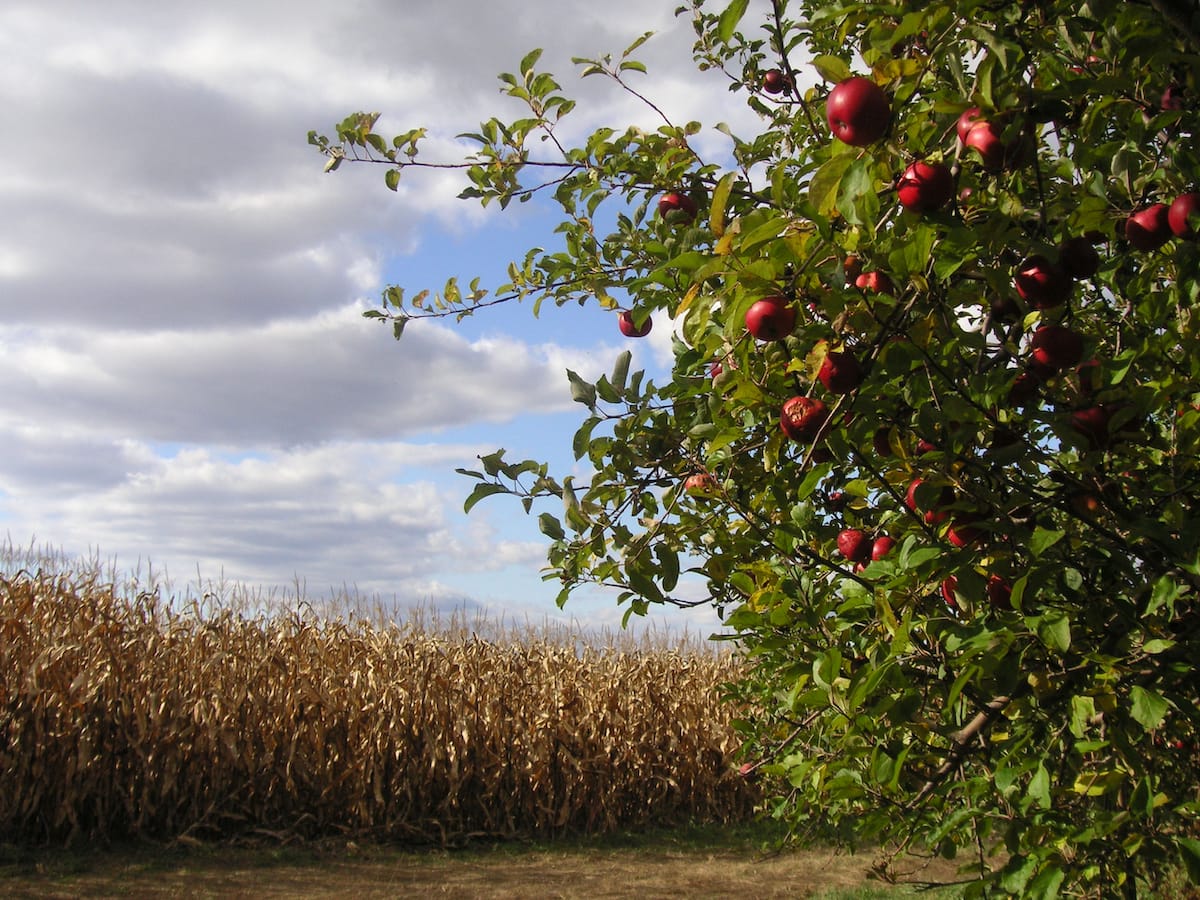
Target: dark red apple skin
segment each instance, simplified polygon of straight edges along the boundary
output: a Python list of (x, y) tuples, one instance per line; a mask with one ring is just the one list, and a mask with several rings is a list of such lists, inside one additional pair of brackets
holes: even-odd
[(832, 393), (839, 394), (844, 394), (854, 390), (863, 382), (863, 370), (854, 355), (844, 352), (832, 351), (827, 354), (818, 374), (818, 378), (823, 386)]
[(896, 541), (889, 536), (884, 535), (875, 539), (872, 545), (871, 554), (871, 559), (874, 561), (880, 560), (888, 555), (896, 545)]
[(1173, 235), (1190, 240), (1195, 240), (1198, 235), (1194, 225), (1200, 218), (1200, 193), (1190, 192), (1177, 196), (1168, 209), (1168, 223)]
[(981, 158), (985, 169), (994, 172), (1003, 170), (1009, 162), (1010, 152), (1002, 136), (1002, 129), (993, 122), (979, 121), (972, 126), (963, 140), (964, 146), (976, 151)]
[(1085, 439), (1094, 450), (1103, 447), (1109, 442), (1109, 424), (1111, 417), (1110, 409), (1102, 405), (1083, 408), (1073, 411), (1068, 420), (1071, 427)]
[(890, 439), (890, 428), (885, 426), (876, 430), (874, 434), (872, 443), (876, 454), (882, 457), (889, 457), (893, 455)]
[(781, 340), (790, 335), (795, 325), (796, 317), (795, 308), (783, 296), (772, 296), (757, 301), (748, 309), (744, 320), (748, 332), (758, 340), (765, 341)]
[(1095, 275), (1099, 269), (1101, 260), (1098, 252), (1090, 239), (1085, 236), (1074, 236), (1063, 241), (1059, 247), (1058, 262), (1061, 267), (1071, 278), (1078, 279), (1089, 278)]
[(1080, 363), (1083, 353), (1083, 340), (1081, 336), (1066, 326), (1055, 324), (1040, 326), (1034, 333), (1030, 340), (1031, 355), (1034, 362), (1051, 369), (1058, 370), (1074, 367)]
[(850, 255), (844, 258), (843, 266), (845, 278), (847, 284), (854, 284), (862, 273), (862, 262), (860, 258), (854, 255)]
[(956, 129), (959, 140), (965, 142), (968, 135), (973, 127), (981, 121), (981, 109), (977, 106), (972, 106), (965, 110), (960, 116), (956, 124)]
[(989, 576), (987, 583), (986, 590), (988, 601), (994, 608), (1002, 610), (1011, 608), (1010, 600), (1012, 592), (1012, 588), (1008, 581), (1001, 576), (993, 574)]
[(636, 338), (645, 337), (652, 329), (652, 319), (647, 317), (640, 329), (636, 324), (631, 311), (623, 311), (619, 314), (618, 321), (618, 326), (621, 333), (627, 337)]
[(879, 271), (872, 271), (858, 275), (854, 281), (855, 287), (865, 291), (890, 295), (895, 295), (894, 284), (886, 273)]
[(677, 191), (665, 193), (660, 199), (657, 205), (658, 213), (663, 220), (673, 224), (689, 224), (695, 219), (697, 208), (695, 202), (687, 195)]
[(1014, 282), (1018, 295), (1033, 308), (1041, 310), (1059, 307), (1070, 297), (1073, 285), (1071, 277), (1063, 267), (1038, 253), (1025, 259), (1018, 267), (1014, 275)]
[(923, 483), (923, 479), (917, 477), (910, 484), (907, 490), (905, 500), (907, 508), (914, 513), (923, 516), (923, 521), (927, 524), (935, 525), (945, 521), (949, 514), (941, 508), (954, 502), (954, 492), (948, 485), (943, 487), (938, 496), (928, 508), (923, 507), (918, 503), (917, 494), (920, 487)]
[(763, 74), (762, 81), (763, 90), (770, 94), (780, 94), (791, 89), (791, 80), (784, 72), (779, 69), (770, 69)]
[(984, 531), (971, 523), (956, 522), (947, 529), (946, 538), (954, 547), (963, 548), (978, 543), (984, 535)]
[(897, 186), (898, 200), (904, 208), (917, 213), (927, 213), (939, 210), (951, 201), (955, 192), (955, 184), (953, 175), (949, 167), (942, 163), (929, 163), (919, 159), (911, 164), (900, 177)]
[(811, 440), (818, 434), (828, 418), (828, 407), (821, 399), (804, 396), (795, 396), (786, 401), (781, 408), (780, 425), (785, 435), (795, 441)]
[(1139, 210), (1129, 216), (1124, 225), (1124, 233), (1131, 246), (1140, 251), (1151, 252), (1164, 246), (1172, 236), (1169, 218), (1169, 207), (1161, 203), (1156, 203)]
[(961, 611), (960, 607), (956, 594), (957, 580), (955, 576), (948, 576), (941, 584), (941, 595), (948, 608), (956, 615)]
[(705, 495), (714, 493), (717, 489), (717, 483), (715, 478), (710, 473), (704, 472), (702, 473), (695, 473), (689, 476), (685, 479), (684, 486), (685, 491), (691, 495)]
[(1037, 372), (1026, 369), (1017, 375), (1010, 387), (1008, 398), (1011, 405), (1020, 408), (1031, 406), (1037, 401), (1040, 395), (1043, 380)]
[(826, 101), (826, 119), (835, 137), (839, 140), (852, 146), (864, 147), (874, 143), (883, 137), (889, 126), (891, 118), (891, 105), (886, 93), (871, 79), (859, 75), (842, 81), (831, 90)]
[(859, 529), (845, 529), (838, 534), (836, 540), (838, 551), (843, 557), (852, 562), (861, 562), (866, 560), (870, 557), (872, 550), (872, 540), (865, 532)]

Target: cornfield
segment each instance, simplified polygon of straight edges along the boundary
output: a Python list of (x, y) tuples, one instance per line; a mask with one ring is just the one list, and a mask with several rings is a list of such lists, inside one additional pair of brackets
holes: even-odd
[(126, 593), (81, 573), (16, 571), (0, 576), (0, 840), (19, 843), (131, 838), (210, 839), (253, 834), (310, 837), (341, 833), (442, 845), (476, 836), (556, 835), (687, 821), (734, 821), (752, 814), (756, 788), (736, 774), (733, 712), (720, 702), (720, 684), (737, 675), (737, 659), (693, 646), (597, 646), (532, 633), (483, 640), (468, 629), (431, 630), (419, 624), (331, 618), (298, 611), (247, 614), (163, 601), (156, 592)]

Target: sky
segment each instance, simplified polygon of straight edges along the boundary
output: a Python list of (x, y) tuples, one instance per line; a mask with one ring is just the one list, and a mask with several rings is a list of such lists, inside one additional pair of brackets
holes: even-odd
[[(618, 627), (622, 613), (613, 595), (585, 591), (559, 612), (555, 584), (541, 581), (547, 542), (515, 501), (492, 497), (462, 515), (471, 482), (453, 471), (502, 446), (510, 459), (544, 458), (559, 475), (579, 471), (569, 444), (585, 410), (570, 400), (566, 368), (594, 380), (629, 346), (637, 367), (660, 373), (670, 364), (668, 322), (640, 341), (627, 341), (600, 309), (499, 307), (457, 325), (451, 320), (412, 322), (401, 341), (363, 316), (388, 284), (437, 289), (450, 275), (494, 285), (529, 246), (554, 246), (552, 210), (536, 202), (502, 212), (455, 199), (465, 183), (455, 173), (414, 173), (392, 194), (379, 167), (346, 165), (330, 175), (305, 136), (312, 129), (328, 134), (351, 111), (378, 110), (384, 136), (420, 126), (430, 130), (421, 158), (458, 160), (466, 147), (454, 137), (493, 115), (520, 115), (495, 79), (535, 46), (545, 50), (541, 63), (579, 103), (571, 138), (601, 125), (654, 124), (651, 115), (600, 78), (580, 79), (570, 57), (618, 54), (645, 30), (657, 33), (638, 53), (651, 72), (637, 86), (678, 121), (731, 122), (746, 114), (721, 82), (692, 67), (690, 21), (673, 17), (674, 2), (542, 0), (208, 2), (9, 0), (0, 9), (0, 138), (8, 156), (0, 178), (0, 536), (16, 547), (44, 547), (135, 572), (156, 571), (179, 591), (250, 589), (264, 596), (354, 594), (393, 607), (458, 608), (516, 622)], [(720, 626), (711, 609), (653, 614), (651, 626), (707, 634)], [(719, 153), (725, 139), (710, 128), (698, 139)]]

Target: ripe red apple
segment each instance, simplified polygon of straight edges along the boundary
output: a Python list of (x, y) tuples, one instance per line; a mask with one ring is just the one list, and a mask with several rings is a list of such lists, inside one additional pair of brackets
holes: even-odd
[[(939, 524), (947, 519), (949, 514), (942, 508), (948, 506), (954, 502), (954, 492), (950, 486), (944, 485), (934, 498), (933, 493), (938, 489), (932, 485), (922, 489), (924, 482), (922, 478), (915, 478), (910, 484), (907, 490), (905, 500), (907, 508), (914, 513), (923, 515), (923, 520), (928, 524)], [(924, 499), (924, 503), (919, 502), (918, 495)]]
[(1164, 110), (1178, 111), (1184, 109), (1184, 95), (1186, 91), (1182, 85), (1173, 82), (1165, 88), (1160, 98), (1160, 107)]
[(896, 541), (889, 536), (884, 535), (875, 539), (872, 545), (871, 556), (871, 560), (879, 560), (887, 556), (896, 545)]
[(796, 396), (786, 400), (781, 409), (780, 423), (782, 431), (791, 439), (797, 441), (811, 440), (819, 433), (829, 414), (828, 408), (824, 402), (819, 399), (805, 396)]
[(886, 273), (879, 271), (872, 271), (858, 275), (854, 282), (858, 289), (871, 292), (894, 295), (895, 289), (892, 281)]
[(752, 336), (761, 341), (781, 340), (787, 337), (793, 330), (796, 318), (796, 311), (787, 298), (776, 295), (756, 301), (747, 311), (744, 321), (747, 329)]
[(1111, 414), (1108, 408), (1102, 405), (1080, 408), (1072, 412), (1068, 420), (1071, 427), (1088, 441), (1093, 448), (1103, 447), (1108, 443)]
[(677, 191), (673, 191), (665, 194), (660, 198), (657, 205), (658, 213), (663, 220), (671, 224), (689, 224), (694, 220), (697, 210), (695, 202), (686, 194)]
[(1080, 279), (1094, 276), (1099, 269), (1100, 257), (1095, 247), (1089, 238), (1085, 236), (1074, 236), (1063, 241), (1059, 247), (1058, 262), (1062, 269), (1072, 278)]
[(844, 259), (843, 266), (845, 279), (848, 284), (855, 283), (862, 272), (862, 260), (858, 257), (853, 255), (849, 255)]
[(1014, 283), (1020, 297), (1035, 309), (1048, 309), (1062, 305), (1070, 295), (1073, 284), (1071, 277), (1062, 266), (1049, 260), (1044, 255), (1036, 254), (1027, 258), (1018, 266), (1014, 276)]
[(886, 457), (893, 455), (890, 439), (890, 427), (884, 426), (876, 430), (873, 436), (873, 446), (875, 451), (879, 456)]
[(987, 598), (990, 604), (997, 609), (1007, 609), (1011, 607), (1010, 599), (1012, 592), (1012, 587), (1004, 577), (993, 574), (988, 577), (986, 589)]
[(781, 69), (774, 68), (766, 71), (762, 77), (762, 84), (763, 90), (770, 94), (778, 94), (791, 89), (792, 81)]
[(1168, 209), (1168, 223), (1171, 230), (1176, 236), (1189, 239), (1194, 239), (1198, 236), (1194, 225), (1200, 218), (1200, 193), (1190, 192), (1177, 196)]
[(698, 496), (709, 496), (716, 492), (718, 486), (716, 480), (710, 473), (700, 472), (688, 476), (684, 482), (684, 489), (689, 495)]
[(1154, 203), (1135, 212), (1126, 219), (1124, 226), (1125, 237), (1135, 249), (1143, 251), (1154, 251), (1165, 245), (1172, 235), (1169, 217), (1169, 209), (1164, 203)]
[(848, 499), (844, 492), (839, 490), (836, 490), (829, 493), (827, 506), (830, 511), (835, 512), (841, 512), (845, 507)]
[(1103, 510), (1103, 506), (1099, 497), (1088, 491), (1074, 493), (1069, 499), (1069, 505), (1076, 515), (1086, 519), (1094, 518), (1100, 515)]
[(961, 611), (961, 608), (956, 593), (957, 581), (956, 576), (948, 576), (941, 584), (941, 594), (948, 608), (956, 615)]
[(1010, 404), (1017, 407), (1024, 407), (1032, 405), (1038, 398), (1044, 380), (1036, 369), (1027, 368), (1017, 375), (1012, 384), (1008, 396)]
[(975, 524), (955, 522), (947, 529), (946, 536), (949, 542), (955, 547), (962, 548), (975, 544), (983, 537), (985, 532)]
[(870, 557), (872, 550), (872, 540), (862, 529), (844, 529), (837, 536), (836, 540), (838, 551), (843, 557), (852, 562), (862, 562)]
[(957, 122), (956, 127), (959, 140), (965, 141), (973, 126), (981, 121), (981, 109), (977, 106), (972, 106), (965, 110), (960, 116)]
[(1034, 361), (1040, 365), (1057, 370), (1073, 367), (1080, 363), (1083, 353), (1083, 339), (1078, 333), (1065, 326), (1057, 324), (1042, 325), (1035, 331), (1030, 340), (1031, 355)]
[(949, 167), (942, 163), (929, 163), (919, 159), (908, 167), (900, 178), (897, 185), (898, 199), (902, 206), (909, 210), (920, 213), (932, 212), (942, 208), (953, 199), (955, 189), (954, 178)]
[(979, 121), (971, 127), (963, 141), (966, 147), (974, 150), (980, 155), (985, 169), (993, 172), (1002, 170), (1007, 165), (1010, 154), (1002, 136), (1003, 129), (994, 123), (986, 121)]
[(860, 385), (863, 379), (863, 371), (856, 358), (847, 352), (832, 351), (827, 354), (818, 374), (818, 378), (824, 387), (831, 392), (837, 394), (843, 394), (852, 391)]
[(885, 92), (871, 79), (859, 75), (842, 81), (831, 90), (826, 101), (826, 119), (835, 137), (850, 146), (867, 146), (879, 140), (886, 133), (891, 117), (890, 102)]
[(618, 325), (621, 333), (627, 337), (638, 338), (646, 336), (651, 330), (653, 322), (651, 318), (647, 316), (640, 328), (636, 323), (632, 311), (626, 310), (620, 313), (618, 317)]

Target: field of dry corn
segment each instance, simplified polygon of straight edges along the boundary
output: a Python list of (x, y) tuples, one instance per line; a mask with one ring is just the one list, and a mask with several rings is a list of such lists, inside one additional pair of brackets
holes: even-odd
[(181, 606), (152, 592), (124, 593), (91, 573), (50, 570), (0, 573), (0, 836), (12, 843), (57, 843), (77, 839), (212, 839), (259, 834), (293, 837), (353, 834), (391, 840), (451, 843), (473, 836), (556, 835), (680, 821), (725, 822), (747, 818), (756, 802), (755, 787), (736, 775), (737, 740), (718, 686), (736, 673), (736, 659), (696, 646), (596, 645), (529, 632), (485, 639), (464, 628), (444, 630), (298, 612), (246, 613)]

